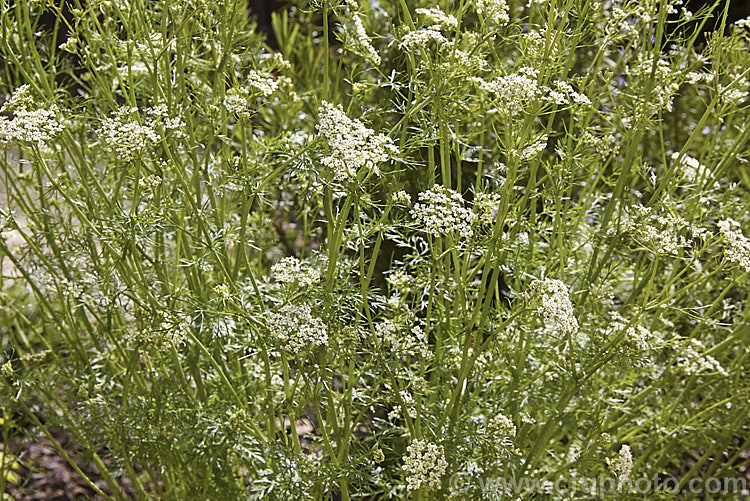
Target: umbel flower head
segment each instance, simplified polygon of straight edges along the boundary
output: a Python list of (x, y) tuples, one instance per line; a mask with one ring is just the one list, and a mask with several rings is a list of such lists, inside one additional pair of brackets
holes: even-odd
[(328, 344), (327, 328), (323, 320), (312, 315), (310, 305), (306, 304), (298, 305), (286, 304), (277, 312), (270, 313), (268, 317), (269, 330), (272, 338), (295, 353), (298, 353), (310, 345), (320, 346)]
[(511, 117), (517, 115), (533, 104), (539, 101), (549, 93), (549, 89), (542, 86), (537, 81), (539, 72), (536, 68), (525, 66), (519, 69), (517, 73), (504, 76), (499, 76), (490, 81), (486, 81), (478, 77), (472, 77), (471, 81), (476, 83), (480, 89), (495, 97), (499, 103), (498, 110)]
[(406, 51), (410, 51), (415, 47), (426, 47), (430, 42), (435, 41), (440, 46), (448, 43), (448, 41), (445, 37), (439, 30), (431, 28), (426, 28), (407, 32), (402, 38), (402, 42), (398, 45)]
[(36, 143), (40, 146), (54, 138), (62, 131), (63, 127), (58, 108), (54, 105), (44, 108), (36, 106), (31, 95), (30, 86), (26, 84), (21, 86), (10, 96), (5, 104), (0, 109), (0, 113), (10, 112), (14, 115), (12, 119), (0, 116), (0, 142)]
[(491, 419), (488, 425), (488, 431), (502, 438), (509, 437), (515, 437), (517, 429), (515, 425), (510, 418), (500, 412), (495, 417)]
[(613, 459), (608, 459), (607, 462), (612, 472), (618, 475), (618, 486), (622, 487), (626, 483), (630, 480), (630, 476), (633, 465), (633, 459), (630, 446), (624, 443), (621, 448), (617, 457)]
[(346, 0), (349, 11), (349, 22), (346, 27), (347, 29), (347, 42), (375, 66), (381, 64), (381, 57), (377, 51), (373, 46), (363, 24), (362, 20), (356, 0)]
[(425, 440), (414, 440), (407, 448), (408, 454), (404, 456), (402, 468), (407, 472), (407, 489), (412, 490), (417, 490), (423, 487), (429, 489), (433, 489), (439, 487), (441, 478), (447, 467), (447, 462), (445, 458), (443, 447)]
[(543, 316), (545, 323), (557, 325), (564, 333), (577, 334), (579, 327), (578, 322), (574, 315), (572, 302), (571, 302), (567, 288), (563, 282), (559, 280), (547, 278), (543, 280), (536, 280), (531, 283), (531, 290), (536, 294), (541, 295), (541, 304), (537, 311)]
[(324, 100), (319, 110), (320, 121), (317, 127), (319, 135), (326, 139), (331, 153), (322, 159), (323, 164), (332, 169), (335, 181), (344, 182), (350, 182), (355, 180), (358, 172), (363, 169), (369, 172), (379, 174), (379, 165), (398, 154), (398, 150), (389, 137), (383, 134), (376, 134), (373, 130), (366, 127), (361, 121), (349, 118), (344, 112), (340, 105), (336, 106)]
[(447, 14), (439, 7), (434, 7), (430, 8), (420, 8), (416, 9), (417, 13), (424, 16), (429, 22), (433, 23), (434, 29), (442, 27), (449, 29), (456, 29), (458, 26), (458, 20), (455, 16)]
[(117, 154), (120, 158), (128, 160), (144, 149), (153, 146), (161, 140), (164, 133), (171, 131), (174, 137), (183, 137), (185, 124), (179, 117), (168, 117), (166, 106), (162, 104), (139, 111), (136, 107), (123, 106), (114, 111), (111, 117), (104, 119), (101, 126), (97, 132), (104, 146)]
[(510, 20), (508, 12), (510, 10), (506, 0), (475, 0), (474, 4), (477, 12), (490, 23), (501, 26), (507, 24)]
[(463, 197), (455, 191), (440, 185), (436, 185), (431, 189), (419, 194), (419, 203), (415, 204), (410, 213), (415, 220), (421, 224), (425, 232), (437, 237), (457, 232), (460, 236), (468, 239), (473, 235), (472, 226), (474, 216), (471, 210), (465, 208)]
[(285, 257), (272, 266), (271, 270), (275, 280), (282, 284), (295, 284), (304, 287), (308, 287), (314, 285), (320, 281), (320, 273), (315, 269), (295, 257)]
[(750, 239), (744, 236), (739, 223), (731, 218), (719, 222), (718, 225), (720, 232), (724, 239), (725, 243), (724, 256), (731, 262), (735, 262), (746, 271), (750, 272)]

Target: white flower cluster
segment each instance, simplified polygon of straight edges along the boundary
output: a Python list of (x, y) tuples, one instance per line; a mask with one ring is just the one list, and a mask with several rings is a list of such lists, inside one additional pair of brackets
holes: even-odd
[(148, 191), (152, 190), (156, 188), (162, 184), (162, 178), (153, 174), (140, 178), (138, 181), (139, 188)]
[[(528, 57), (532, 61), (539, 58), (548, 57), (552, 57), (552, 52), (546, 56), (547, 52), (546, 45), (546, 36), (536, 30), (532, 30), (522, 34), (520, 41), (520, 48), (523, 54)], [(555, 45), (550, 49), (555, 50)]]
[(158, 143), (162, 137), (161, 128), (165, 133), (170, 130), (175, 137), (183, 137), (185, 124), (181, 119), (174, 117), (170, 118), (164, 105), (144, 109), (143, 114), (139, 114), (137, 108), (125, 106), (115, 111), (112, 117), (105, 119), (97, 132), (104, 146), (111, 149), (124, 159), (130, 159), (139, 152)]
[(427, 337), (423, 329), (418, 325), (414, 325), (408, 329), (400, 324), (390, 320), (385, 320), (375, 325), (375, 334), (379, 341), (388, 347), (395, 353), (401, 356), (407, 355), (427, 358), (431, 355), (427, 345)]
[(421, 223), (423, 231), (436, 237), (456, 233), (464, 238), (470, 238), (473, 233), (472, 229), (473, 215), (472, 211), (464, 207), (463, 197), (455, 191), (440, 185), (436, 185), (430, 190), (418, 194), (419, 203), (415, 204), (410, 213), (415, 220)]
[(407, 447), (408, 455), (404, 456), (402, 468), (407, 474), (407, 490), (417, 490), (423, 487), (429, 489), (433, 489), (440, 486), (441, 478), (445, 472), (448, 465), (444, 453), (443, 447), (424, 440), (415, 440)]
[(325, 138), (331, 151), (330, 155), (322, 159), (323, 164), (334, 170), (334, 179), (343, 182), (350, 182), (355, 180), (358, 172), (363, 169), (379, 174), (379, 165), (398, 154), (398, 150), (389, 137), (383, 134), (377, 134), (358, 120), (349, 118), (344, 112), (341, 106), (336, 106), (324, 101), (319, 109), (320, 121), (317, 127), (318, 133)]
[(247, 112), (251, 105), (249, 94), (245, 89), (239, 88), (233, 88), (228, 91), (223, 103), (225, 108), (229, 113), (240, 114)]
[(407, 206), (411, 205), (411, 199), (409, 194), (405, 191), (401, 190), (393, 194), (391, 200), (394, 205), (400, 205)]
[(545, 134), (540, 137), (533, 143), (530, 144), (523, 149), (520, 154), (520, 158), (523, 160), (529, 160), (533, 158), (543, 151), (547, 147), (548, 139), (548, 135)]
[(377, 66), (381, 63), (381, 58), (379, 54), (372, 44), (370, 39), (367, 34), (361, 19), (358, 15), (353, 15), (353, 29), (355, 36), (355, 45), (359, 47), (360, 49), (373, 64)]
[(501, 413), (490, 420), (487, 426), (488, 431), (497, 436), (505, 438), (508, 437), (515, 437), (517, 430), (515, 425), (510, 418)]
[(616, 38), (635, 31), (637, 27), (637, 21), (632, 18), (637, 12), (626, 11), (616, 5), (612, 5), (612, 7), (604, 10), (607, 16), (605, 31), (608, 37)]
[(556, 90), (538, 83), (538, 70), (528, 66), (520, 67), (517, 73), (496, 77), (489, 81), (479, 77), (471, 77), (470, 80), (476, 84), (482, 90), (496, 96), (501, 105), (493, 111), (504, 113), (508, 113), (513, 116), (521, 112), (529, 106), (535, 103), (555, 103), (559, 105), (592, 105), (588, 97), (575, 91), (569, 83), (562, 81), (555, 81)]
[(449, 42), (446, 45), (447, 50), (442, 62), (436, 67), (446, 72), (446, 78), (453, 76), (464, 79), (467, 73), (472, 74), (481, 71), (487, 71), (489, 67), (487, 62), (486, 55), (482, 53), (481, 49), (474, 51), (466, 51), (456, 47), (456, 42)]
[(430, 22), (435, 24), (430, 29), (438, 30), (442, 27), (450, 29), (456, 29), (458, 26), (458, 21), (455, 16), (447, 14), (439, 7), (434, 7), (430, 8), (417, 8), (415, 12), (425, 17)]
[(74, 54), (78, 52), (79, 39), (75, 37), (70, 37), (63, 43), (58, 45), (58, 48), (62, 51), (70, 52)]
[(611, 326), (613, 331), (618, 333), (624, 330), (626, 343), (634, 349), (640, 352), (646, 352), (650, 347), (649, 342), (653, 336), (651, 332), (639, 324), (633, 326), (629, 326), (628, 321), (616, 312), (611, 313), (612, 318), (612, 322)]
[(11, 142), (36, 143), (40, 146), (57, 136), (63, 129), (63, 122), (59, 115), (59, 111), (56, 105), (52, 105), (46, 108), (36, 108), (32, 98), (29, 84), (19, 86), (0, 109), (0, 113), (13, 113), (13, 119), (0, 115), (0, 142)]
[(575, 91), (571, 85), (563, 81), (557, 81), (555, 84), (557, 90), (551, 90), (549, 94), (552, 101), (559, 105), (567, 105), (573, 103), (577, 104), (590, 105), (591, 103), (590, 99), (586, 96)]
[(408, 51), (416, 47), (424, 47), (434, 40), (439, 45), (447, 44), (447, 40), (443, 34), (438, 30), (431, 28), (427, 28), (408, 32), (403, 36), (399, 45), (403, 49)]
[(673, 99), (679, 88), (679, 81), (675, 76), (675, 72), (670, 66), (669, 62), (664, 59), (657, 59), (655, 67), (653, 58), (646, 58), (629, 69), (630, 76), (648, 79), (653, 79), (652, 95), (649, 103), (659, 109), (665, 109), (671, 112), (673, 108)]
[(492, 24), (499, 25), (499, 26), (507, 24), (510, 20), (508, 12), (509, 8), (506, 0), (475, 0), (475, 9), (480, 16), (484, 16), (486, 20)]
[(607, 462), (612, 472), (618, 475), (618, 486), (622, 486), (629, 481), (633, 465), (633, 459), (631, 449), (629, 445), (623, 444), (617, 457), (613, 459), (608, 458)]
[(274, 280), (282, 284), (294, 284), (304, 287), (309, 287), (316, 284), (320, 281), (320, 275), (319, 271), (304, 263), (295, 257), (285, 257), (272, 266), (271, 270)]
[(251, 69), (248, 73), (248, 84), (258, 90), (264, 96), (270, 96), (278, 90), (279, 86), (279, 81), (269, 74), (264, 72), (259, 72)]
[(231, 291), (229, 285), (222, 283), (223, 284), (218, 284), (213, 287), (213, 292), (217, 295), (220, 300), (225, 301), (229, 300), (231, 296)]
[(582, 135), (581, 138), (584, 144), (599, 154), (600, 157), (604, 160), (619, 149), (619, 146), (617, 138), (611, 134), (603, 136), (597, 136), (586, 130)]
[(373, 47), (370, 39), (365, 29), (360, 15), (358, 12), (358, 6), (355, 0), (346, 0), (350, 11), (350, 21), (347, 27), (347, 42), (353, 47), (362, 55), (376, 66), (381, 63), (381, 58), (377, 50)]
[[(710, 169), (701, 163), (694, 157), (687, 155), (680, 156), (680, 152), (674, 152), (671, 156), (671, 160), (676, 163), (678, 174), (684, 179), (692, 183), (702, 182), (708, 179), (713, 179), (713, 175)], [(715, 182), (714, 187), (718, 188), (719, 186), (717, 182)]]
[(750, 239), (744, 236), (739, 223), (732, 218), (728, 218), (718, 223), (719, 230), (725, 241), (726, 246), (724, 250), (725, 257), (731, 262), (735, 262), (746, 271), (750, 272)]
[(396, 269), (391, 272), (386, 278), (389, 285), (394, 289), (400, 291), (408, 290), (417, 285), (417, 278), (411, 275), (402, 269)]
[(570, 299), (568, 289), (561, 280), (547, 278), (543, 280), (536, 280), (531, 283), (531, 289), (533, 292), (541, 295), (541, 305), (538, 310), (544, 318), (545, 323), (550, 324), (554, 323), (564, 332), (574, 335), (578, 333), (579, 325), (577, 320), (574, 315), (574, 310), (573, 305)]
[(686, 375), (695, 375), (707, 373), (717, 373), (723, 376), (728, 376), (727, 372), (713, 356), (701, 353), (706, 349), (697, 339), (691, 339), (689, 344), (685, 347), (677, 361), (677, 365)]
[(478, 85), (480, 89), (496, 96), (502, 106), (497, 111), (509, 113), (511, 117), (523, 111), (527, 106), (541, 99), (545, 93), (545, 88), (539, 85), (537, 82), (538, 71), (529, 67), (523, 67), (516, 73), (505, 76), (499, 76), (489, 82), (477, 77), (470, 79)]
[(270, 96), (278, 92), (280, 88), (291, 86), (291, 79), (285, 76), (276, 77), (271, 73), (267, 71), (263, 71), (249, 70), (246, 85), (230, 89), (224, 99), (223, 105), (229, 113), (239, 114), (245, 117), (250, 117), (254, 112), (256, 108), (255, 99), (258, 95), (265, 97)]
[(656, 214), (648, 207), (638, 205), (633, 208), (634, 212), (643, 218), (639, 223), (634, 225), (632, 229), (634, 237), (641, 243), (647, 246), (652, 252), (669, 255), (675, 255), (680, 249), (690, 247), (690, 241), (684, 236), (694, 228), (684, 218), (670, 214), (662, 215)]
[(494, 222), (498, 211), (501, 198), (501, 194), (497, 193), (476, 193), (474, 197), (473, 208), (476, 220), (479, 224), (486, 225), (492, 225)]
[(11, 112), (21, 108), (28, 108), (33, 106), (34, 104), (33, 96), (31, 94), (31, 89), (29, 84), (24, 84), (17, 88), (11, 95), (7, 97), (6, 101), (2, 107), (0, 107), (0, 111), (5, 112)]
[(709, 78), (712, 79), (713, 75), (711, 74), (707, 74), (700, 72), (692, 71), (685, 74), (686, 82), (690, 85), (695, 85), (701, 81), (705, 79), (710, 82)]
[(746, 100), (750, 94), (747, 89), (750, 85), (750, 81), (741, 75), (729, 72), (728, 77), (732, 79), (728, 84), (718, 84), (718, 91), (724, 103), (737, 106), (741, 105)]
[(313, 316), (309, 304), (298, 305), (286, 304), (277, 311), (268, 314), (268, 325), (271, 336), (283, 346), (297, 354), (309, 345), (323, 346), (328, 343), (327, 329), (322, 319)]

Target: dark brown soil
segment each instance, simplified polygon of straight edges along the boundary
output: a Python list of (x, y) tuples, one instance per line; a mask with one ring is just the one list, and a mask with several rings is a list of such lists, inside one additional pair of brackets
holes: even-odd
[[(56, 449), (43, 433), (38, 432), (26, 437), (16, 437), (10, 440), (8, 447), (9, 451), (17, 460), (19, 467), (13, 470), (18, 478), (17, 483), (6, 483), (6, 492), (16, 501), (54, 501), (95, 500), (104, 498), (88, 485)], [(80, 460), (77, 456), (80, 450), (72, 444), (70, 436), (58, 428), (50, 428), (51, 434), (78, 466), (101, 491), (110, 496), (111, 492), (93, 464)], [(135, 498), (134, 491), (129, 481), (121, 477), (118, 482), (125, 493), (131, 499)], [(0, 450), (4, 445), (0, 442)]]

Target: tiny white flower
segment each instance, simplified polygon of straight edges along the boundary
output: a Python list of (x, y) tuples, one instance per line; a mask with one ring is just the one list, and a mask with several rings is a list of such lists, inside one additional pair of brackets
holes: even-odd
[(618, 475), (618, 486), (621, 487), (629, 481), (633, 465), (633, 459), (630, 446), (625, 444), (621, 448), (617, 457), (616, 458), (607, 460), (609, 466), (612, 472)]
[(124, 106), (115, 111), (110, 118), (103, 119), (102, 126), (96, 131), (103, 145), (118, 154), (121, 158), (130, 159), (139, 152), (158, 143), (162, 138), (162, 128), (166, 132), (170, 130), (174, 137), (183, 137), (185, 124), (179, 117), (167, 117), (167, 109), (163, 104), (150, 108), (146, 108), (140, 115), (137, 108)]
[(341, 106), (335, 106), (330, 103), (323, 101), (319, 111), (319, 123), (317, 127), (319, 135), (325, 138), (331, 151), (330, 155), (323, 158), (322, 163), (333, 170), (335, 180), (349, 182), (355, 180), (358, 172), (363, 169), (379, 174), (379, 165), (398, 154), (398, 150), (389, 137), (383, 134), (376, 134), (373, 130), (366, 127), (361, 121), (349, 118), (344, 112)]
[(705, 348), (698, 339), (691, 339), (689, 344), (684, 347), (677, 361), (677, 367), (683, 371), (686, 375), (696, 375), (710, 373), (716, 373), (724, 376), (728, 376), (727, 372), (713, 356), (704, 354)]
[(410, 213), (415, 220), (419, 223), (423, 231), (436, 237), (456, 233), (464, 238), (470, 238), (473, 233), (471, 226), (474, 218), (472, 211), (464, 207), (463, 197), (454, 190), (436, 184), (432, 189), (419, 194), (419, 203), (415, 204)]
[(476, 193), (474, 198), (473, 209), (477, 220), (480, 224), (489, 225), (493, 224), (497, 215), (501, 198), (501, 194), (497, 193)]
[(434, 40), (439, 45), (447, 44), (447, 40), (443, 34), (439, 31), (431, 28), (427, 28), (409, 32), (404, 35), (399, 45), (405, 50), (410, 50), (416, 47), (424, 47)]
[(63, 122), (56, 104), (43, 108), (35, 103), (31, 94), (30, 87), (27, 83), (17, 88), (0, 109), (0, 113), (7, 112), (13, 112), (13, 119), (0, 115), (0, 142), (12, 142), (35, 143), (41, 146), (53, 139), (63, 130)]
[(429, 21), (443, 27), (450, 29), (456, 29), (458, 26), (458, 21), (455, 16), (447, 14), (439, 7), (434, 7), (430, 8), (420, 8), (416, 9), (417, 13), (424, 16)]
[(574, 308), (569, 296), (568, 289), (562, 281), (548, 278), (543, 280), (536, 280), (531, 283), (531, 290), (540, 295), (541, 295), (541, 304), (538, 310), (547, 324), (555, 324), (564, 332), (576, 335), (579, 329), (579, 325), (577, 320), (574, 315)]
[(250, 70), (248, 73), (248, 82), (250, 86), (258, 90), (264, 96), (269, 96), (278, 90), (280, 82), (271, 75), (267, 73)]
[(403, 463), (402, 468), (407, 474), (407, 490), (417, 490), (423, 487), (430, 489), (434, 489), (440, 486), (440, 481), (448, 466), (442, 445), (438, 445), (424, 440), (414, 440), (407, 448), (408, 454), (403, 457)]
[(517, 429), (515, 425), (510, 418), (501, 413), (490, 420), (487, 427), (487, 430), (498, 436), (504, 438), (511, 437), (515, 437)]
[(497, 77), (489, 82), (477, 77), (469, 79), (478, 85), (480, 89), (496, 97), (502, 106), (497, 110), (512, 116), (519, 114), (531, 104), (537, 102), (551, 92), (547, 87), (542, 86), (537, 83), (538, 70), (530, 67), (521, 67), (517, 73)]
[(239, 90), (231, 89), (227, 94), (224, 100), (224, 106), (229, 113), (233, 113), (240, 114), (245, 112), (250, 108), (251, 104), (246, 94)]
[(509, 12), (509, 7), (506, 0), (476, 0), (474, 2), (477, 13), (484, 17), (489, 23), (501, 26), (507, 24), (510, 20), (508, 12)]
[(724, 239), (725, 244), (724, 253), (725, 257), (731, 262), (735, 262), (746, 271), (750, 273), (750, 240), (744, 235), (738, 222), (731, 218), (728, 218), (718, 223), (719, 230)]
[(394, 205), (402, 205), (407, 206), (411, 205), (411, 199), (409, 195), (406, 191), (401, 190), (397, 192), (392, 195), (392, 201)]
[(376, 66), (381, 63), (381, 58), (379, 54), (372, 44), (363, 24), (362, 19), (358, 11), (358, 6), (354, 0), (346, 0), (350, 11), (350, 18), (347, 27), (347, 41), (359, 53), (365, 57)]
[(295, 257), (285, 257), (271, 267), (271, 271), (274, 279), (278, 282), (284, 284), (296, 284), (303, 287), (308, 287), (317, 284), (320, 279), (320, 273), (315, 269)]
[(327, 329), (323, 320), (312, 315), (310, 305), (306, 304), (298, 305), (286, 304), (277, 311), (268, 314), (268, 327), (272, 338), (293, 352), (298, 353), (310, 345), (321, 346), (328, 344)]

